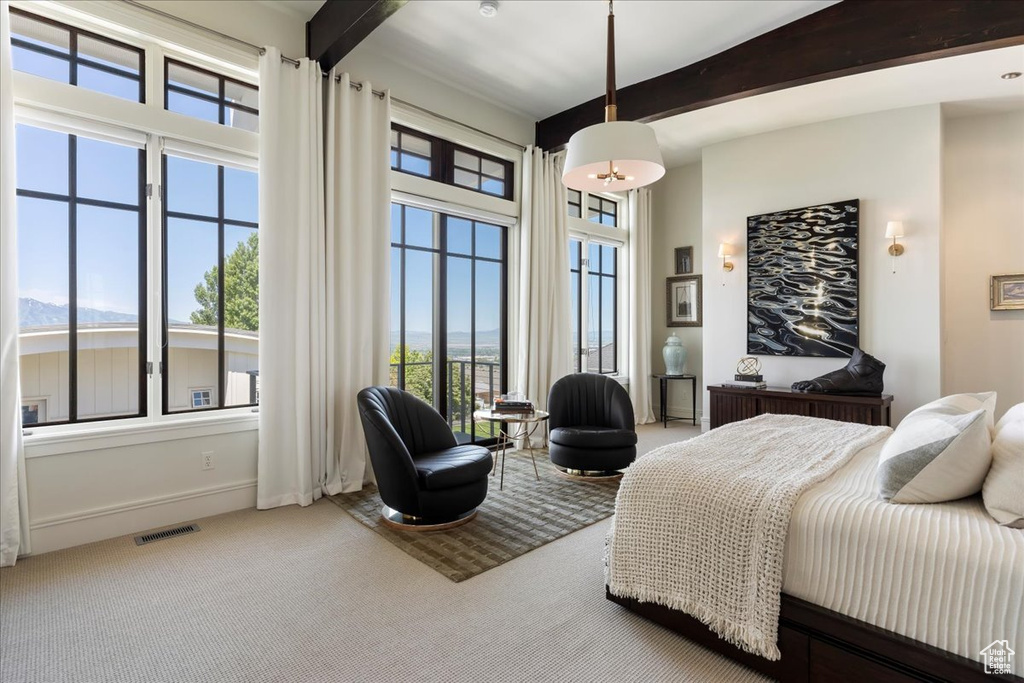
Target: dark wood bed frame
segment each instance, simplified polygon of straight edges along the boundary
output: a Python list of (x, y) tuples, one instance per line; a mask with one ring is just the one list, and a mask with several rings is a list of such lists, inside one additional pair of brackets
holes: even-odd
[(1000, 676), (985, 674), (982, 664), (874, 626), (782, 593), (778, 642), (782, 657), (776, 662), (743, 651), (722, 639), (696, 618), (660, 605), (614, 596), (606, 589), (607, 598), (646, 618), (666, 627), (707, 648), (724, 655), (754, 670), (787, 683), (839, 683), (845, 681), (861, 683), (902, 683), (914, 681), (965, 683), (1001, 681), (1024, 682), (1022, 678), (1008, 675)]

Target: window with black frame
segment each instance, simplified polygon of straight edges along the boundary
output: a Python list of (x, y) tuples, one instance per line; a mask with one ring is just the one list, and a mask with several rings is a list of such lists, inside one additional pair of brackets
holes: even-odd
[(505, 389), (506, 327), (506, 230), (500, 226), (396, 203), (392, 205), (390, 384), (410, 392), (434, 406), (446, 418), (460, 442), (488, 443), (497, 438), (497, 425), (488, 421), (474, 422), (473, 410), (490, 405)]
[(450, 141), (393, 123), (391, 135), (391, 166), (394, 170), (431, 179), (442, 183), (509, 200), (513, 198), (513, 176), (514, 164), (510, 161), (456, 144)]
[(570, 303), (571, 307), (573, 359), (575, 371), (608, 374), (616, 374), (618, 370), (618, 276), (617, 263), (619, 250), (616, 246), (598, 243), (584, 238), (571, 238), (569, 243), (570, 269)]
[(16, 130), (17, 160), (18, 297), (22, 415), (25, 424), (55, 424), (146, 415), (146, 284), (145, 151), (137, 147), (18, 123)]
[(164, 199), (163, 204), (163, 272), (164, 290), (163, 397), (164, 413), (194, 411), (255, 405), (254, 383), (258, 376), (259, 285), (258, 178), (256, 171), (167, 154), (163, 156)]
[(145, 101), (145, 80), (143, 50), (112, 39), (79, 29), (11, 7), (10, 15), (12, 62), (15, 70), (140, 103)]
[(231, 127), (258, 132), (258, 87), (169, 58), (165, 60), (165, 108), (170, 111)]

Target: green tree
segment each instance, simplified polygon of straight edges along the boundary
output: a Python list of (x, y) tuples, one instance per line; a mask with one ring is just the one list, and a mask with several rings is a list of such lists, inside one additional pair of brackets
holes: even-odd
[[(224, 281), (225, 306), (224, 323), (226, 328), (255, 331), (259, 330), (258, 309), (258, 278), (259, 266), (258, 233), (254, 230), (247, 240), (241, 242), (225, 260)], [(215, 266), (204, 274), (203, 281), (195, 286), (194, 295), (200, 308), (190, 314), (192, 324), (217, 326), (219, 268)]]
[[(432, 351), (412, 349), (405, 345), (405, 390), (415, 395), (428, 403), (433, 405), (434, 381)], [(455, 385), (451, 392), (452, 399), (450, 409), (454, 420), (458, 423), (464, 409), (467, 423), (472, 422), (472, 413), (475, 408), (474, 384), (467, 365), (462, 392), (457, 388), (460, 378), (457, 365), (451, 377)], [(403, 346), (399, 345), (394, 348), (390, 357), (390, 385), (398, 386), (398, 366), (401, 362)], [(465, 395), (465, 406), (462, 399)]]

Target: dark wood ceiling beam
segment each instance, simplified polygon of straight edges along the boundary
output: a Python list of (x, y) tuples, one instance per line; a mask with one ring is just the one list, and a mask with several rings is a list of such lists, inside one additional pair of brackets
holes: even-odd
[[(1024, 43), (1024, 3), (1019, 0), (847, 0), (821, 10), (696, 63), (618, 90), (618, 119), (648, 122), (741, 98), (863, 72)], [(599, 97), (536, 123), (536, 144), (546, 150), (560, 149), (578, 129), (603, 121), (604, 97)], [(627, 54), (644, 46), (621, 45), (621, 52)]]
[(306, 50), (308, 58), (318, 61), (323, 71), (328, 71), (374, 30), (405, 4), (408, 0), (327, 0), (306, 25)]

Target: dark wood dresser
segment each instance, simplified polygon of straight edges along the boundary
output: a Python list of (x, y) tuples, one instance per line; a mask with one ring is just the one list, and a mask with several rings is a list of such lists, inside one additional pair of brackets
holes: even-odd
[(710, 401), (710, 425), (712, 429), (722, 425), (750, 418), (764, 413), (802, 415), (846, 422), (891, 426), (892, 395), (872, 396), (848, 396), (795, 392), (788, 388), (770, 387), (766, 389), (753, 389), (720, 385), (709, 385)]

